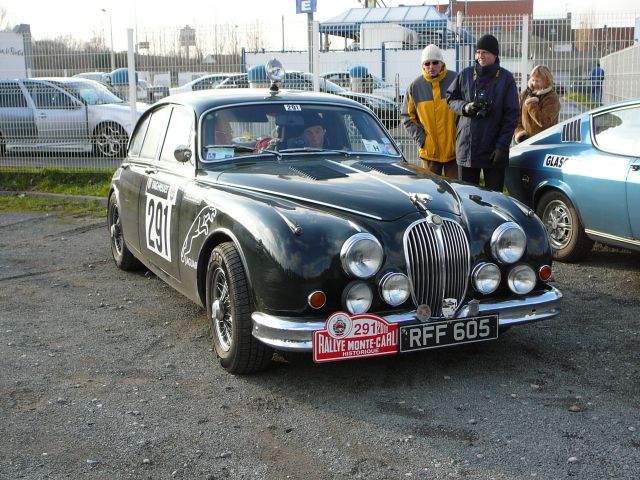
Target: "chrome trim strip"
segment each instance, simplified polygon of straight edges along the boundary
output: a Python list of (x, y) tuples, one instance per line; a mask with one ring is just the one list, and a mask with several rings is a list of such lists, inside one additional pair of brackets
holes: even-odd
[(235, 184), (219, 181), (214, 184), (208, 184), (213, 186), (218, 185), (240, 190), (246, 190), (258, 193), (262, 193), (275, 196), (306, 202), (327, 207), (336, 210), (340, 210), (362, 216), (381, 221), (383, 220), (382, 218), (368, 213), (342, 207), (332, 204), (293, 195), (288, 194), (278, 191), (272, 191), (264, 189), (255, 188), (244, 185)]
[(640, 240), (635, 240), (629, 239), (625, 237), (621, 237), (589, 229), (585, 229), (585, 233), (588, 235), (592, 235), (597, 236), (602, 238), (616, 241), (632, 245), (640, 246)]
[[(278, 317), (255, 311), (252, 315), (253, 331), (253, 336), (264, 343), (280, 350), (311, 352), (313, 332), (325, 328), (326, 319), (295, 317)], [(548, 290), (544, 292), (525, 295), (519, 298), (499, 301), (489, 300), (479, 302), (479, 310), (477, 316), (492, 314), (499, 314), (499, 325), (503, 327), (550, 319), (556, 316), (560, 313), (559, 303), (563, 296), (561, 292), (550, 285)], [(419, 323), (415, 310), (382, 316), (389, 322), (404, 325)], [(456, 313), (453, 318), (465, 318), (469, 316), (470, 308), (469, 304), (465, 304)]]

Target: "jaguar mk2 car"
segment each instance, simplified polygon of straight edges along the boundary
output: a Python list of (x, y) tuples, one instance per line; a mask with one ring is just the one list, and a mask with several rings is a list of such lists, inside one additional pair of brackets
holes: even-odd
[(548, 230), (555, 260), (575, 261), (584, 257), (591, 251), (594, 241), (640, 251), (640, 138), (640, 99), (603, 107), (584, 113), (545, 131), (512, 148), (506, 178), (507, 186), (511, 194), (536, 210)]
[(404, 160), (397, 145), (370, 110), (351, 100), (328, 94), (280, 90), (275, 85), (269, 90), (227, 90), (187, 93), (164, 98), (146, 111), (135, 128), (124, 163), (115, 173), (109, 196), (108, 219), (112, 253), (118, 267), (129, 271), (142, 264), (187, 297), (207, 308), (216, 353), (225, 369), (233, 373), (246, 373), (267, 368), (275, 351), (312, 352), (315, 361), (339, 360), (412, 351), (494, 339), (506, 327), (552, 318), (559, 313), (560, 292), (547, 283), (551, 274), (552, 255), (544, 226), (529, 208), (503, 195), (460, 183), (450, 183)]

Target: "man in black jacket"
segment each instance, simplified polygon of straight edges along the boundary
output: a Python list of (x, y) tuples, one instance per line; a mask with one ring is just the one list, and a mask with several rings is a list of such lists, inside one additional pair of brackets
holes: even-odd
[(468, 67), (459, 74), (447, 91), (447, 101), (450, 108), (459, 115), (456, 136), (456, 158), (459, 169), (460, 179), (475, 184), (479, 184), (481, 170), (484, 174), (485, 187), (500, 192), (504, 189), (505, 170), (508, 164), (510, 143), (520, 115), (517, 86), (511, 73), (500, 66), (498, 41), (493, 35), (483, 35), (476, 44), (476, 60), (473, 66)]

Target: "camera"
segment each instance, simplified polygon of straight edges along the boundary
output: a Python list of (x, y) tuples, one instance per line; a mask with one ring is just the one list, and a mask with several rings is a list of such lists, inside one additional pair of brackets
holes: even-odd
[(483, 118), (487, 116), (490, 110), (491, 106), (491, 102), (488, 97), (488, 94), (486, 90), (481, 90), (476, 92), (476, 95), (474, 100), (474, 104), (477, 109), (476, 117)]

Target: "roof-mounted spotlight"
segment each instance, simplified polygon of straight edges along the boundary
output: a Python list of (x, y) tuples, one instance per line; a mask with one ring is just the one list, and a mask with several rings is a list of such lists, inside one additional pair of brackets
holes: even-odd
[(272, 96), (277, 94), (284, 79), (285, 75), (285, 71), (280, 61), (274, 58), (272, 58), (265, 66), (267, 78), (272, 82), (269, 89)]

